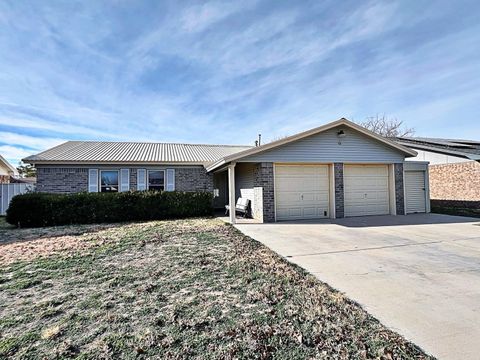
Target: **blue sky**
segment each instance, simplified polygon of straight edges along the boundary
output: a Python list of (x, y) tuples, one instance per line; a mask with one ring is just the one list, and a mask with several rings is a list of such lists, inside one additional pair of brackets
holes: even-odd
[(480, 139), (480, 2), (476, 1), (256, 1), (121, 1), (39, 1), (0, 1), (0, 153), (14, 163), (23, 157), (70, 139), (81, 139), (252, 144), (259, 132), (268, 141), (344, 117), (358, 121), (378, 113), (402, 120), (421, 136)]

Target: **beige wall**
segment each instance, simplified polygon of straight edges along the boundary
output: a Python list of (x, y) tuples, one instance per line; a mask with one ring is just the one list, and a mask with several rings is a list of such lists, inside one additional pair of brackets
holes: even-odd
[(0, 162), (0, 176), (10, 175), (11, 170), (5, 166)]
[(406, 161), (428, 161), (432, 165), (443, 164), (460, 163), (472, 161), (466, 158), (458, 157), (444, 154), (436, 153), (417, 149), (413, 149), (419, 154), (416, 157), (406, 158)]
[(471, 161), (464, 163), (445, 164), (439, 165), (432, 165), (429, 167), (430, 179), (430, 198), (433, 199), (459, 200), (480, 201), (480, 162)]

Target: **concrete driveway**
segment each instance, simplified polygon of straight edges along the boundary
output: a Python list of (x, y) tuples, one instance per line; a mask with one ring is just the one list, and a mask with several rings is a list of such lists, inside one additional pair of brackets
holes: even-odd
[(380, 216), (309, 222), (262, 224), (237, 224), (237, 228), (249, 236), (263, 243), (290, 261), (299, 265), (359, 303), (385, 325), (398, 332), (421, 347), (427, 352), (439, 358), (452, 359), (478, 359), (480, 352), (480, 219), (431, 214), (419, 214), (403, 216)]

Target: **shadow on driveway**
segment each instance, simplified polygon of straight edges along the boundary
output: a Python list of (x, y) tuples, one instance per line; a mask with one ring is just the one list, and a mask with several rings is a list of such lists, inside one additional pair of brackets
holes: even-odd
[(297, 225), (320, 224), (334, 224), (346, 227), (358, 228), (359, 227), (371, 227), (394, 226), (423, 225), (440, 224), (471, 223), (480, 225), (480, 219), (476, 218), (438, 214), (429, 213), (431, 214), (411, 214), (404, 216), (394, 216), (390, 215), (378, 216), (374, 216), (352, 217), (340, 219), (327, 219), (309, 220), (287, 221), (280, 221), (274, 224), (277, 226), (288, 225), (288, 226)]

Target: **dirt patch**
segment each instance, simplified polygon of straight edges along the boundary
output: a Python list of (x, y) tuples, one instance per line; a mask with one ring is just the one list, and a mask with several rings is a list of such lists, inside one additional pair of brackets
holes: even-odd
[[(0, 265), (7, 265), (17, 261), (29, 261), (39, 258), (57, 255), (61, 253), (65, 256), (76, 254), (83, 254), (91, 248), (114, 242), (116, 238), (111, 236), (111, 229), (116, 229), (122, 225), (85, 225), (77, 227), (73, 226), (49, 228), (37, 229), (9, 229), (0, 233)], [(123, 227), (124, 232), (137, 227), (143, 227), (142, 223)]]

